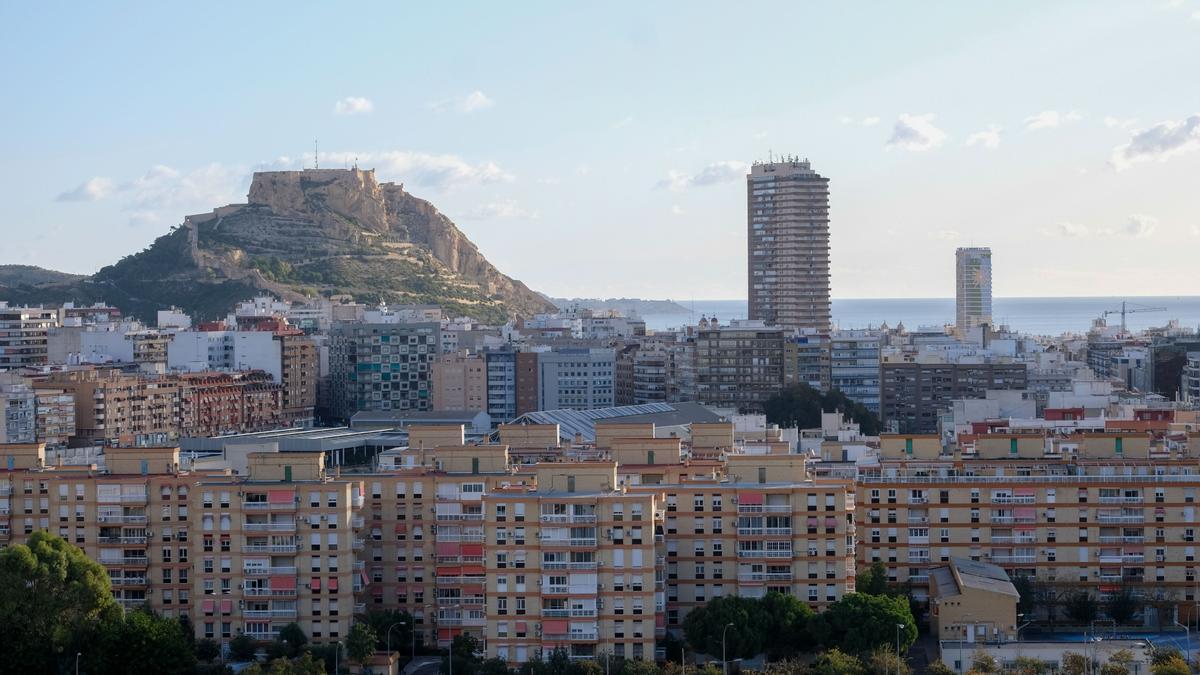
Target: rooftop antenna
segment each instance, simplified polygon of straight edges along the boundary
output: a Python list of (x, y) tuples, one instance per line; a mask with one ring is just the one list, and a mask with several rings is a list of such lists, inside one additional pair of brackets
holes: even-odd
[(319, 169), (319, 162), (318, 141), (314, 139), (314, 169)]

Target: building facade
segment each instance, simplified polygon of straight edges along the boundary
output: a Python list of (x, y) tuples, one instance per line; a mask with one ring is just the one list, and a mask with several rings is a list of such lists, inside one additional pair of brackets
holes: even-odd
[(335, 326), (329, 336), (329, 361), (330, 375), (328, 384), (330, 413), (335, 419), (348, 419), (355, 411), (401, 410), (423, 411), (432, 409), (431, 378), (431, 365), (440, 352), (440, 323), (387, 324), (343, 323)]
[(748, 239), (748, 318), (791, 329), (812, 329), (827, 332), (831, 327), (829, 209), (829, 180), (816, 173), (807, 160), (789, 159), (785, 161), (755, 162), (747, 179)]
[(780, 390), (784, 383), (784, 352), (785, 330), (781, 328), (764, 326), (761, 321), (735, 322), (731, 325), (702, 328), (697, 332), (695, 352), (695, 376), (697, 401), (705, 405), (751, 412), (760, 412), (765, 401)]
[(1028, 365), (1024, 363), (901, 363), (884, 362), (881, 369), (882, 374), (880, 420), (886, 429), (890, 423), (898, 432), (924, 434), (938, 433), (939, 416), (957, 399), (983, 399), (988, 390), (1025, 390), (1028, 384)]
[(538, 410), (554, 410), (563, 409), (586, 410), (613, 406), (615, 399), (616, 352), (610, 348), (564, 348), (536, 353), (538, 372)]
[(439, 356), (432, 362), (431, 371), (432, 405), (434, 410), (457, 411), (489, 411), (489, 380), (488, 365), (483, 357), (465, 352), (457, 352)]
[(958, 248), (956, 252), (956, 328), (961, 334), (981, 324), (992, 325), (992, 260), (990, 248), (982, 247)]
[(48, 362), (48, 332), (59, 324), (58, 311), (52, 308), (10, 307), (7, 302), (0, 301), (0, 370), (42, 365)]

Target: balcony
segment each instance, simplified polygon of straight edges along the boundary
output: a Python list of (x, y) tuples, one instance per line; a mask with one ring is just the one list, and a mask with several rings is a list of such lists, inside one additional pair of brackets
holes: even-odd
[(1124, 543), (1135, 544), (1140, 544), (1144, 543), (1144, 536), (1127, 536), (1101, 535), (1099, 538), (1100, 543), (1105, 544), (1120, 544)]
[(991, 502), (997, 504), (1032, 504), (1036, 503), (1036, 497), (1032, 495), (999, 495), (991, 497)]
[(271, 631), (264, 632), (258, 631), (246, 631), (243, 633), (255, 641), (273, 641), (279, 639), (279, 633)]
[(448, 533), (438, 532), (436, 536), (437, 541), (449, 543), (453, 542), (482, 543), (484, 540), (484, 535), (481, 533)]
[(295, 521), (289, 521), (285, 522), (276, 522), (264, 523), (246, 522), (242, 524), (243, 531), (258, 532), (295, 532), (297, 528)]
[(443, 522), (483, 521), (483, 513), (448, 513), (440, 512), (435, 514), (435, 520)]
[(122, 587), (135, 587), (146, 586), (148, 582), (145, 577), (120, 577), (116, 578), (110, 578), (111, 585)]
[(1139, 504), (1143, 503), (1143, 497), (1139, 496), (1099, 496), (1099, 504)]
[(293, 597), (297, 595), (297, 589), (283, 589), (261, 588), (252, 588), (248, 587), (243, 590), (243, 594), (248, 597)]
[(543, 634), (543, 641), (548, 642), (579, 641), (596, 641), (597, 637), (597, 632), (591, 632), (573, 631), (566, 634)]
[(290, 575), (294, 575), (298, 572), (296, 566), (280, 566), (276, 567), (260, 566), (249, 566), (243, 568), (243, 573), (248, 576)]
[(365, 545), (365, 540), (362, 538), (355, 538), (352, 543), (352, 550), (360, 550), (364, 549)]
[(299, 552), (300, 548), (300, 544), (250, 544), (242, 547), (242, 553), (263, 553), (286, 554), (293, 554)]
[(365, 523), (363, 516), (354, 516), (351, 520), (351, 524), (352, 528), (360, 528), (364, 527)]
[(794, 575), (790, 572), (752, 572), (748, 573), (739, 573), (738, 580), (742, 582), (791, 581)]
[(791, 536), (793, 532), (793, 528), (789, 527), (754, 527), (744, 528), (738, 527), (738, 536)]
[(247, 619), (295, 618), (297, 615), (297, 609), (279, 609), (257, 610), (242, 610), (243, 617)]
[(131, 503), (146, 504), (148, 499), (147, 493), (132, 493), (134, 494), (103, 495), (97, 495), (96, 502), (102, 504), (125, 503)]
[(769, 558), (788, 559), (792, 558), (794, 554), (792, 550), (772, 550), (750, 549), (740, 549), (736, 552), (738, 557), (749, 558)]
[(120, 545), (124, 544), (139, 545), (145, 545), (147, 541), (147, 536), (119, 536), (113, 537), (98, 537), (98, 544), (115, 544)]
[(1036, 524), (1037, 520), (1035, 517), (1015, 516), (997, 516), (993, 515), (991, 518), (991, 522), (995, 524)]
[(996, 544), (1036, 544), (1036, 537), (1025, 535), (1026, 536), (1017, 535), (1013, 536), (1005, 535), (999, 536), (992, 536), (991, 541)]
[(1036, 560), (1036, 555), (1022, 554), (1020, 555), (995, 555), (991, 556), (991, 562), (999, 564), (1023, 564), (1034, 563)]
[(1103, 554), (1099, 555), (1099, 562), (1103, 564), (1140, 563), (1144, 563), (1145, 559), (1144, 554), (1138, 554), (1127, 553), (1123, 554)]
[(790, 504), (784, 505), (738, 505), (738, 514), (747, 513), (745, 514), (756, 513), (792, 513), (792, 508)]
[(256, 502), (243, 502), (242, 507), (244, 511), (295, 511), (298, 507), (294, 502), (284, 503)]
[(544, 523), (573, 523), (588, 524), (596, 522), (596, 516), (583, 514), (576, 515), (568, 514), (541, 514), (540, 521)]
[(101, 524), (146, 524), (148, 521), (147, 516), (143, 515), (101, 515), (97, 517), (97, 522)]
[(148, 566), (148, 558), (145, 556), (124, 556), (117, 564), (121, 564), (129, 566)]
[(1120, 514), (1108, 514), (1100, 513), (1097, 517), (1099, 523), (1110, 524), (1133, 524), (1144, 523), (1144, 515)]
[(597, 538), (573, 538), (551, 537), (544, 536), (539, 540), (543, 546), (585, 547), (595, 547), (597, 544)]
[(913, 505), (920, 505), (929, 503), (929, 498), (924, 496), (918, 497), (910, 496), (908, 499), (908, 504)]

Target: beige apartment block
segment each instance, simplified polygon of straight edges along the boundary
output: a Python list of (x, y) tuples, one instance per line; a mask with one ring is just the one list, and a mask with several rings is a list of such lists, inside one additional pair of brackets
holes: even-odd
[(487, 411), (487, 367), (484, 357), (464, 352), (444, 354), (436, 358), (430, 366), (433, 409), (441, 411)]

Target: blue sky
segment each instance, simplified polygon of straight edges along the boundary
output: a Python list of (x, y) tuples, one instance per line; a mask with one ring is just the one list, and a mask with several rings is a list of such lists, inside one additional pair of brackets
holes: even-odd
[(127, 3), (0, 6), (0, 49), (5, 151), (0, 156), (0, 261), (88, 273), (146, 245), (186, 215), (243, 199), (253, 169), (311, 166), (313, 138), (320, 139), (323, 166), (338, 166), (354, 159), (446, 211), (501, 270), (551, 295), (732, 298), (745, 297), (745, 165), (772, 152), (805, 156), (832, 181), (833, 283), (835, 297), (945, 297), (953, 294), (953, 249), (961, 244), (993, 247), (996, 295), (1200, 295), (1200, 86), (1200, 0), (1154, 2), (858, 3), (489, 3), (485, 4)]

